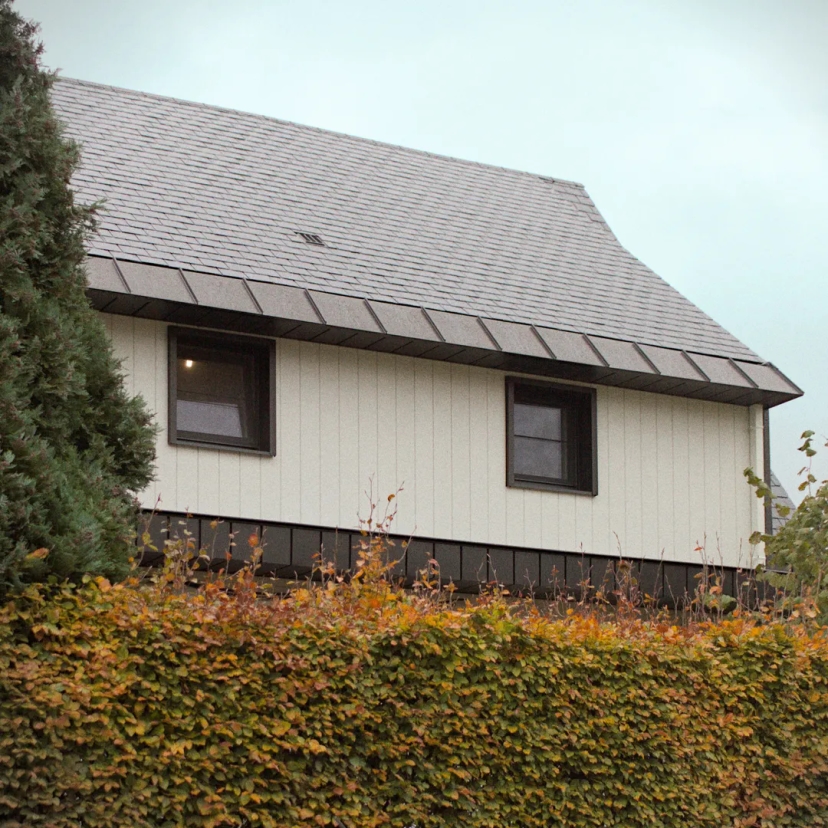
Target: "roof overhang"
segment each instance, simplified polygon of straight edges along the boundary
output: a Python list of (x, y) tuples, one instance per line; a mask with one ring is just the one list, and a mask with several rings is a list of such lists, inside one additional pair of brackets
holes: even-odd
[(347, 296), (254, 280), (102, 257), (87, 258), (88, 294), (92, 305), (100, 311), (249, 334), (289, 338), (618, 387), (742, 405), (775, 406), (801, 396), (803, 392), (770, 363), (752, 362), (569, 331)]

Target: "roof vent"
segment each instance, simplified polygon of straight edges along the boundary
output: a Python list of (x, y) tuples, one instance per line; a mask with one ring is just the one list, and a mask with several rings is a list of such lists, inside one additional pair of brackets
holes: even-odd
[(319, 235), (315, 234), (302, 232), (298, 232), (298, 234), (306, 243), (318, 246), (325, 246), (323, 241)]

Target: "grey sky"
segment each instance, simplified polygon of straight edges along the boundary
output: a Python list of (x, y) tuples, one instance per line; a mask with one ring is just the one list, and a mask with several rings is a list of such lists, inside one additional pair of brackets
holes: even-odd
[[(422, 0), (418, 2), (290, 0), (120, 0), (17, 0), (18, 11), (41, 23), (47, 64), (68, 76), (236, 108), (436, 152), (583, 182), (618, 236), (631, 251), (761, 355), (774, 362), (807, 392), (805, 398), (772, 411), (773, 466), (795, 499), (798, 436), (807, 427), (828, 434), (828, 84), (828, 0), (540, 0), (536, 2)], [(828, 477), (828, 449), (816, 470)]]

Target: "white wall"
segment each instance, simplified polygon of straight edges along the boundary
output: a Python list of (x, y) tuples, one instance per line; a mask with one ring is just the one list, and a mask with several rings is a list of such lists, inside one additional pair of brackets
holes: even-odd
[(744, 467), (762, 468), (762, 410), (598, 386), (598, 496), (509, 489), (505, 484), (505, 407), (504, 372), (289, 340), (276, 341), (277, 457), (269, 458), (211, 449), (170, 446), (167, 441), (167, 339), (165, 323), (105, 314), (104, 319), (124, 368), (129, 391), (143, 396), (158, 416), (157, 480), (140, 495), (144, 506), (199, 514), (357, 528), (357, 514), (366, 514), (369, 478), (379, 499), (403, 485), (395, 531), (427, 537), (545, 549), (613, 554), (699, 563), (698, 545), (705, 545), (708, 559), (723, 565), (744, 565), (756, 556), (746, 540), (754, 529), (762, 529), (762, 508), (742, 476)]

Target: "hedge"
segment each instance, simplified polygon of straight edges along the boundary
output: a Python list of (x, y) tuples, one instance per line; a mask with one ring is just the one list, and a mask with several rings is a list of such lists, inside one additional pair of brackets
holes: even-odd
[(402, 592), (368, 578), (298, 589), (289, 596), (265, 598), (249, 573), (189, 590), (169, 571), (158, 585), (91, 581), (79, 587), (33, 587), (0, 610), (0, 823), (4, 826), (419, 826), (626, 826), (793, 826), (828, 824), (828, 641), (822, 632), (740, 619), (684, 627), (629, 617), (607, 622), (575, 612), (563, 620), (496, 596), (468, 606)]

